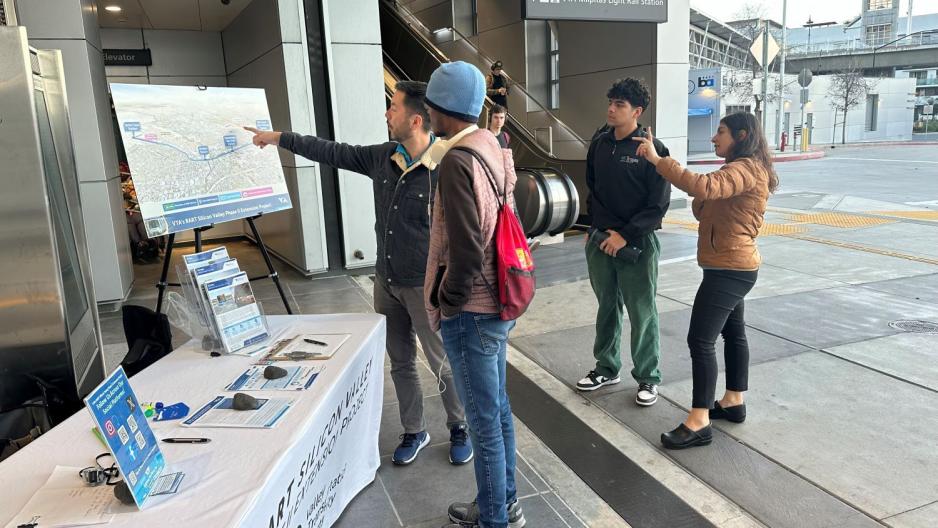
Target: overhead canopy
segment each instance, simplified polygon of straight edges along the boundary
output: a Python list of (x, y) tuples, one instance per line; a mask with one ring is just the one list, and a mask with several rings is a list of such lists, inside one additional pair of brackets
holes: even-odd
[(709, 116), (713, 114), (713, 108), (688, 108), (688, 117), (703, 116)]

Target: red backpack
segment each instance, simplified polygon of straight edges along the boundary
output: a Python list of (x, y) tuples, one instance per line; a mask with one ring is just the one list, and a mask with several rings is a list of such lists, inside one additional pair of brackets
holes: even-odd
[(483, 168), (498, 202), (499, 208), (494, 236), (497, 267), (498, 293), (486, 282), (499, 306), (501, 320), (515, 320), (526, 311), (533, 299), (536, 286), (534, 262), (521, 223), (509, 204), (507, 198), (507, 181), (502, 191), (498, 192), (495, 178), (485, 161), (473, 150), (461, 147), (455, 147), (473, 155)]

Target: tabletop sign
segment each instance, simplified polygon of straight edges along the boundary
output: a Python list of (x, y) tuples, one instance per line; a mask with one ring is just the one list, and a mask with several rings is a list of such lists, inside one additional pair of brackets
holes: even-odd
[(122, 367), (119, 367), (93, 391), (84, 400), (95, 423), (101, 432), (138, 507), (142, 507), (165, 467), (165, 460), (136, 396)]
[(151, 49), (103, 49), (105, 66), (151, 66), (152, 62)]

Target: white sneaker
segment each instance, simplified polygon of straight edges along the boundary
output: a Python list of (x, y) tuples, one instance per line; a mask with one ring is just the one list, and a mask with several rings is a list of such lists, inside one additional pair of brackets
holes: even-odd
[(657, 385), (645, 383), (640, 383), (636, 396), (636, 403), (641, 406), (650, 406), (657, 402), (658, 397)]
[(594, 371), (590, 371), (586, 376), (577, 382), (576, 386), (578, 390), (585, 391), (593, 391), (603, 386), (616, 384), (620, 382), (621, 378), (618, 376), (611, 378), (599, 375)]

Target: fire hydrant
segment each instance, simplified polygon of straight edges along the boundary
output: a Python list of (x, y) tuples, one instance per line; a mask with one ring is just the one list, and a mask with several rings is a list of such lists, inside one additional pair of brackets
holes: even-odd
[(780, 151), (784, 153), (788, 140), (788, 136), (787, 132), (782, 132), (781, 136), (780, 147)]

